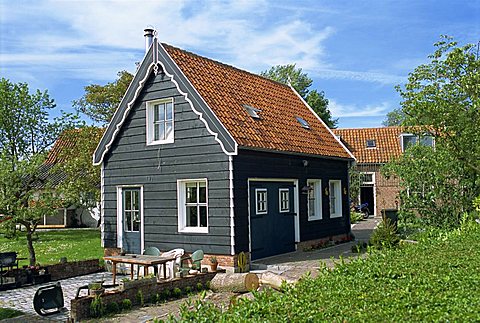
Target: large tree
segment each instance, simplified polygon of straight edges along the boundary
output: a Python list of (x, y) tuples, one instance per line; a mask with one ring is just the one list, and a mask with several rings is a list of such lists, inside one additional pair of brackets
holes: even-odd
[(113, 82), (108, 83), (105, 85), (92, 84), (84, 87), (86, 93), (79, 99), (72, 102), (77, 111), (86, 115), (92, 119), (93, 121), (104, 125), (108, 124), (126, 91), (133, 78), (133, 75), (126, 71), (121, 71), (117, 73), (118, 78)]
[(261, 75), (270, 79), (286, 84), (290, 84), (299, 94), (312, 108), (323, 121), (331, 128), (336, 128), (339, 119), (333, 119), (331, 113), (328, 108), (328, 99), (326, 99), (323, 91), (317, 91), (316, 89), (310, 90), (313, 80), (307, 76), (309, 74), (304, 73), (301, 68), (296, 68), (296, 64), (289, 64), (285, 65), (280, 65), (274, 66), (269, 69), (261, 72)]
[(387, 113), (385, 120), (382, 123), (382, 125), (387, 127), (390, 126), (401, 126), (405, 118), (405, 114), (401, 108), (397, 108)]
[(435, 45), (436, 51), (429, 57), (431, 62), (419, 66), (409, 75), (408, 82), (404, 87), (396, 87), (403, 99), (402, 110), (405, 115), (404, 125), (411, 126), (408, 130), (421, 136), (432, 135), (435, 140), (435, 150), (424, 147), (414, 147), (399, 159), (386, 167), (387, 173), (399, 176), (405, 189), (403, 193), (404, 207), (427, 218), (436, 218), (437, 225), (454, 225), (458, 223), (461, 214), (472, 210), (472, 199), (480, 194), (480, 64), (478, 47), (473, 44), (458, 46), (452, 38), (444, 36)]
[(15, 226), (20, 225), (24, 228), (27, 240), (30, 262), (31, 266), (35, 264), (36, 260), (32, 237), (43, 216), (54, 215), (57, 207), (61, 205), (61, 200), (51, 189), (43, 164), (47, 150), (63, 130), (76, 124), (78, 120), (74, 115), (64, 114), (60, 117), (51, 119), (48, 112), (55, 107), (54, 101), (50, 98), (47, 91), (30, 93), (27, 83), (13, 83), (3, 77), (0, 81), (0, 213), (2, 220), (0, 227), (8, 234), (16, 233)]

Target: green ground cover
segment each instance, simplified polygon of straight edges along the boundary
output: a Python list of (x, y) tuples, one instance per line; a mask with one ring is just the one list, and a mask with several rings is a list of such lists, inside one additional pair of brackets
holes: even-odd
[[(38, 239), (34, 242), (34, 246), (38, 263), (44, 265), (58, 263), (61, 257), (67, 257), (68, 261), (72, 261), (97, 258), (100, 259), (103, 257), (103, 251), (100, 240), (100, 231), (97, 229), (75, 229), (73, 230), (65, 229), (60, 230), (38, 231)], [(19, 254), (18, 257), (24, 257), (28, 258), (28, 253), (26, 239), (24, 235), (16, 239), (10, 239), (0, 236), (0, 252), (15, 251)], [(19, 265), (27, 265), (29, 260), (22, 260)]]
[(6, 319), (15, 317), (19, 316), (23, 314), (22, 312), (7, 308), (0, 308), (0, 321)]
[(196, 312), (184, 307), (181, 320), (199, 322), (316, 322), (320, 321), (335, 322), (403, 322), (428, 321), (480, 321), (480, 225), (473, 222), (458, 230), (446, 233), (425, 234), (419, 243), (404, 245), (396, 249), (378, 251), (374, 252), (366, 259), (359, 259), (347, 264), (340, 264), (332, 271), (324, 268), (316, 279), (304, 279), (294, 287), (289, 287), (282, 293), (258, 293), (254, 301), (242, 300), (223, 313), (209, 303), (195, 303)]

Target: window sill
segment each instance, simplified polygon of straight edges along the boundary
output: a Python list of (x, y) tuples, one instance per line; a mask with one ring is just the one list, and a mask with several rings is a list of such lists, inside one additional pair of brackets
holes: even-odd
[(186, 227), (178, 230), (179, 233), (197, 233), (208, 234), (208, 227), (196, 228), (198, 227)]
[(330, 218), (341, 218), (342, 216), (342, 214), (332, 214), (331, 213)]
[(147, 141), (146, 146), (152, 146), (156, 145), (167, 144), (174, 143), (174, 139), (170, 139), (166, 140), (156, 141), (148, 142)]
[(322, 217), (320, 216), (316, 216), (314, 217), (310, 217), (309, 216), (308, 221), (313, 221), (322, 220)]

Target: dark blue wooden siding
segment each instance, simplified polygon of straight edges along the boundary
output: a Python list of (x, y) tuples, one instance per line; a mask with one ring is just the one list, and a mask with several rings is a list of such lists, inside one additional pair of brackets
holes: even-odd
[[(116, 247), (116, 185), (144, 185), (144, 209), (145, 247), (155, 246), (163, 250), (183, 247), (187, 252), (202, 249), (207, 253), (229, 254), (231, 250), (230, 241), (230, 222), (229, 199), (228, 156), (224, 154), (219, 144), (207, 130), (204, 124), (192, 110), (189, 104), (177, 90), (174, 83), (161, 72), (156, 76), (152, 75), (148, 80), (108, 154), (106, 156), (104, 166), (104, 189), (105, 247)], [(177, 179), (208, 178), (209, 234), (178, 233), (177, 196)], [(171, 144), (146, 146), (146, 102), (151, 100), (174, 97), (175, 121), (175, 142)]]
[[(328, 186), (328, 180), (342, 180), (342, 187), (347, 187), (348, 179), (348, 161), (277, 153), (270, 153), (250, 150), (240, 149), (238, 156), (233, 157), (234, 183), (235, 227), (235, 252), (248, 251), (249, 247), (248, 204), (248, 178), (279, 178), (298, 179), (299, 191), (300, 235), (300, 241), (306, 241), (350, 232), (348, 195), (344, 195), (342, 190), (343, 202), (342, 206), (343, 214), (341, 218), (329, 219), (329, 207), (328, 196), (325, 196), (324, 191)], [(306, 185), (308, 179), (322, 179), (322, 190), (323, 220), (308, 221), (307, 210), (307, 195), (300, 192), (302, 187)], [(308, 160), (308, 167), (303, 167), (303, 160)]]

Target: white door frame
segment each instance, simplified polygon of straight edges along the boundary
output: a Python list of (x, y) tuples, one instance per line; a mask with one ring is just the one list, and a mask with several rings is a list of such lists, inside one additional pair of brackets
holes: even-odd
[(140, 209), (140, 252), (143, 252), (144, 248), (144, 210), (143, 185), (120, 185), (116, 186), (117, 194), (117, 248), (123, 249), (123, 188), (135, 188), (140, 189), (139, 203)]

